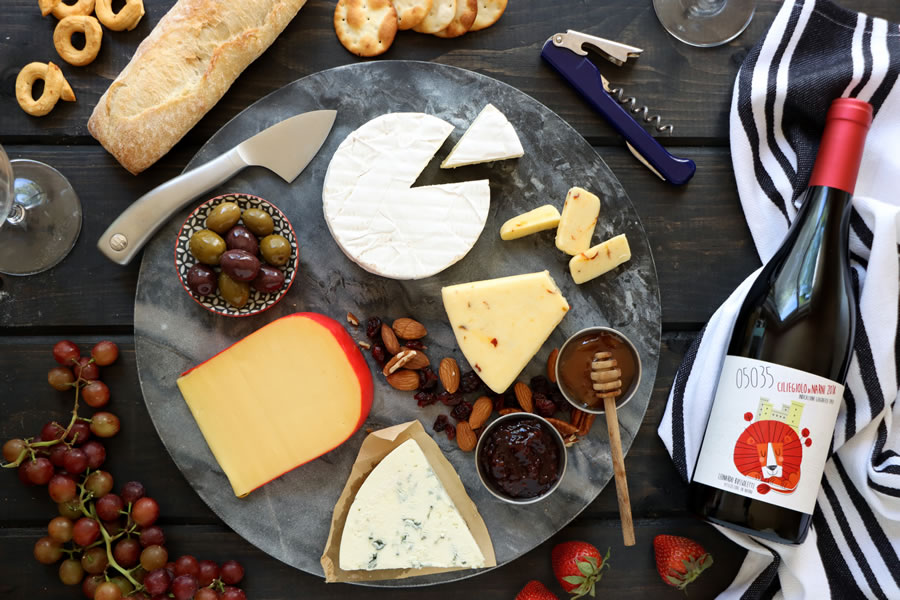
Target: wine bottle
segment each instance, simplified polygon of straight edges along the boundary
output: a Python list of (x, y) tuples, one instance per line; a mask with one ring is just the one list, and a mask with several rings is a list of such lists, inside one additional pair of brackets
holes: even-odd
[(738, 315), (728, 348), (690, 487), (690, 508), (708, 521), (777, 542), (799, 544), (806, 538), (830, 447), (851, 356), (856, 318), (848, 259), (849, 220), (852, 196), (873, 111), (868, 103), (843, 97), (832, 102), (810, 181), (795, 220), (782, 243), (751, 286)]

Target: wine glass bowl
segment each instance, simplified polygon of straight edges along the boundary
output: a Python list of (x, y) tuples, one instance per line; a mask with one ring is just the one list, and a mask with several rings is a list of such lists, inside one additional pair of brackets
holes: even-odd
[(661, 24), (672, 36), (684, 43), (698, 47), (712, 47), (724, 44), (734, 39), (744, 31), (750, 22), (755, 11), (756, 0), (653, 0), (654, 9)]

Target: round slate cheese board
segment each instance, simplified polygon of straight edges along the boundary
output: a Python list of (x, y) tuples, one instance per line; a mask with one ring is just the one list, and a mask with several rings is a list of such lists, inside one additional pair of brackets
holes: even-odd
[[(458, 283), (548, 270), (572, 308), (520, 377), (523, 382), (544, 371), (548, 353), (576, 331), (592, 325), (614, 326), (633, 340), (641, 356), (644, 377), (634, 398), (619, 412), (623, 446), (628, 450), (646, 412), (658, 366), (661, 316), (657, 278), (648, 240), (631, 202), (613, 173), (587, 142), (555, 113), (515, 88), (474, 72), (433, 63), (402, 61), (380, 61), (345, 66), (313, 74), (276, 91), (247, 108), (219, 130), (190, 161), (188, 170), (207, 162), (252, 135), (292, 115), (319, 109), (337, 109), (335, 126), (319, 153), (291, 185), (261, 167), (248, 168), (177, 215), (164, 226), (144, 251), (135, 301), (135, 342), (140, 382), (148, 411), (167, 450), (196, 492), (226, 524), (259, 548), (290, 565), (321, 577), (320, 561), (334, 508), (366, 432), (419, 418), (456, 469), (491, 533), (498, 565), (512, 561), (542, 543), (576, 517), (610, 481), (613, 475), (607, 433), (600, 417), (588, 437), (569, 448), (568, 468), (558, 491), (539, 503), (517, 507), (494, 498), (478, 481), (473, 452), (462, 452), (454, 441), (430, 429), (437, 415), (449, 412), (441, 403), (420, 409), (410, 393), (391, 389), (367, 352), (375, 382), (374, 402), (367, 423), (342, 446), (276, 479), (243, 498), (236, 498), (175, 385), (180, 374), (273, 320), (298, 311), (320, 312), (344, 323), (348, 311), (359, 317), (416, 318), (428, 327), (427, 352), (433, 364), (448, 356), (456, 357), (464, 371), (470, 369), (457, 346), (441, 302), (441, 287)], [(346, 257), (329, 233), (322, 211), (322, 184), (332, 154), (348, 134), (372, 118), (391, 112), (426, 112), (451, 122), (456, 129), (415, 184), (428, 185), (489, 178), (492, 203), (483, 233), (468, 256), (434, 277), (411, 281), (390, 280), (367, 272)], [(237, 192), (257, 195), (277, 205), (293, 223), (298, 238), (300, 262), (296, 279), (285, 299), (266, 313), (241, 319), (226, 319), (204, 310), (182, 291), (172, 263), (172, 244), (187, 213), (207, 197)], [(582, 186), (601, 197), (602, 207), (593, 244), (623, 232), (631, 244), (632, 260), (607, 275), (578, 286), (568, 273), (568, 257), (555, 248), (553, 230), (512, 241), (500, 241), (499, 228), (507, 219), (546, 203), (560, 207), (571, 186)], [(502, 110), (516, 129), (526, 154), (518, 159), (441, 171), (438, 165), (487, 102)], [(468, 570), (371, 583), (378, 586), (405, 587), (450, 582), (485, 571)], [(346, 325), (354, 339), (365, 340), (365, 330)], [(301, 389), (304, 381), (289, 381)]]

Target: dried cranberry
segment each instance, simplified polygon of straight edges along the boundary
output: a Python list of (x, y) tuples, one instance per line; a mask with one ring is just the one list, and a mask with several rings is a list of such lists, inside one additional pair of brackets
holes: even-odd
[(444, 391), (437, 395), (437, 399), (445, 405), (448, 406), (455, 406), (462, 401), (462, 397), (457, 394), (452, 394), (448, 392)]
[(459, 389), (460, 392), (465, 393), (472, 393), (478, 391), (483, 385), (482, 381), (474, 371), (467, 371), (461, 378)]
[(437, 417), (433, 425), (433, 431), (438, 432), (443, 431), (449, 424), (450, 426), (447, 416), (443, 414), (437, 415)]
[(548, 397), (551, 392), (551, 388), (549, 380), (544, 375), (538, 375), (530, 379), (530, 387), (534, 393), (541, 393)]
[(382, 324), (381, 318), (376, 317), (371, 317), (366, 322), (366, 334), (369, 339), (380, 341), (381, 339), (380, 335)]
[(504, 400), (504, 407), (509, 408), (519, 408), (519, 404), (514, 392), (512, 387), (506, 391), (503, 396)]
[(537, 414), (543, 417), (551, 417), (556, 411), (556, 404), (543, 393), (533, 393), (533, 401)]
[(448, 423), (445, 428), (445, 432), (447, 436), (448, 440), (454, 440), (456, 437), (456, 427), (453, 425)]
[(371, 348), (371, 353), (375, 361), (381, 366), (385, 365), (386, 359), (386, 351), (383, 345), (379, 343), (374, 343)]
[(427, 366), (418, 371), (420, 383), (418, 389), (424, 391), (431, 391), (435, 389), (439, 380), (437, 375), (430, 366)]
[(472, 410), (472, 404), (466, 401), (462, 401), (452, 408), (451, 412), (451, 416), (458, 421), (467, 420), (471, 414)]
[(419, 407), (424, 407), (435, 403), (437, 399), (436, 395), (434, 393), (426, 392), (422, 391), (415, 394), (414, 397)]
[(418, 351), (423, 351), (428, 348), (419, 340), (407, 340), (404, 344), (407, 348)]
[(496, 395), (492, 398), (493, 406), (493, 411), (498, 411), (505, 408), (504, 400), (504, 396), (502, 395)]

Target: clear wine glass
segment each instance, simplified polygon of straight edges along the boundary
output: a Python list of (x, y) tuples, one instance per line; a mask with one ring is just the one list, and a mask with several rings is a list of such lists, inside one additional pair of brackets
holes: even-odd
[(724, 44), (732, 40), (742, 33), (752, 19), (755, 10), (756, 0), (653, 0), (653, 5), (658, 18), (665, 29), (678, 40), (697, 47), (710, 47)]
[(56, 265), (71, 251), (81, 230), (82, 218), (81, 204), (74, 190), (66, 178), (53, 167), (37, 161), (25, 159), (10, 160), (0, 145), (0, 273), (11, 275), (30, 275), (44, 271)]

